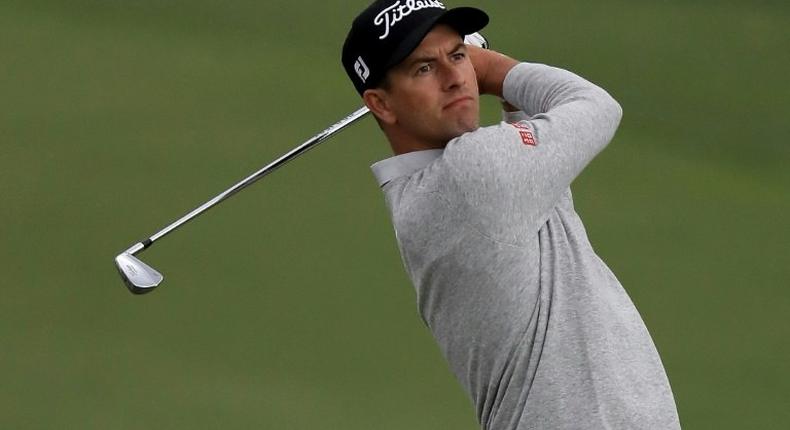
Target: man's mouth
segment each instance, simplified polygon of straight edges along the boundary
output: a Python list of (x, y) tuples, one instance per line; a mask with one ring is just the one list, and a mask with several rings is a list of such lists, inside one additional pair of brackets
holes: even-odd
[(445, 105), (443, 109), (448, 109), (463, 105), (465, 103), (474, 101), (474, 98), (470, 96), (463, 96), (465, 97), (460, 97), (456, 99), (455, 99), (446, 105)]

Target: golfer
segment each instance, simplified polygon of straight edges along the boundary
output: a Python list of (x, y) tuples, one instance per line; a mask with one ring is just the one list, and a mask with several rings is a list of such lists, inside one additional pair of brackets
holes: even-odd
[[(544, 65), (519, 62), (504, 55), (464, 44), (463, 37), (481, 29), (489, 22), (486, 13), (474, 8), (447, 9), (439, 1), (377, 0), (354, 20), (343, 47), (342, 62), (358, 93), (375, 116), (395, 155), (371, 166), (386, 198), (404, 264), (416, 290), (420, 315), (432, 333), (450, 367), (471, 398), (482, 429), (676, 429), (680, 427), (672, 392), (655, 346), (635, 306), (615, 276), (593, 250), (574, 206), (569, 185), (593, 158), (610, 142), (621, 119), (621, 107), (606, 91), (572, 73)], [(493, 95), (504, 100), (504, 121), (489, 127), (479, 127), (479, 94)]]

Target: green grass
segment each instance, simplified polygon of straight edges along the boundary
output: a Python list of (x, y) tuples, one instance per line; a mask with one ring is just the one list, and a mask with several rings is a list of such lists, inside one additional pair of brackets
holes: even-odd
[[(402, 268), (383, 201), (367, 165), (390, 154), (374, 122), (364, 121), (145, 252), (144, 259), (166, 275), (165, 284), (149, 297), (132, 297), (125, 291), (111, 264), (113, 256), (356, 108), (359, 103), (339, 64), (339, 51), (351, 14), (346, 3), (326, 1), (299, 7), (292, 2), (213, 1), (9, 1), (0, 4), (0, 251), (4, 292), (0, 305), (0, 428), (36, 429), (241, 428), (477, 429), (473, 410), (417, 316), (414, 295)], [(486, 8), (493, 18), (487, 33), (495, 48), (524, 59), (567, 67), (606, 87), (622, 104), (626, 114), (616, 139), (574, 185), (575, 199), (594, 245), (631, 293), (656, 341), (669, 374), (685, 429), (786, 428), (790, 423), (787, 367), (790, 303), (789, 153), (790, 73), (790, 8), (785, 2), (577, 1), (468, 3)], [(493, 100), (485, 103), (484, 117), (496, 119)]]

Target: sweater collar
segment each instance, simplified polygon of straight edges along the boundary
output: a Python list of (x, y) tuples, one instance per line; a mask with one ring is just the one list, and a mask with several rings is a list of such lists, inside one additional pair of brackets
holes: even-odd
[(376, 163), (371, 166), (373, 173), (377, 180), (380, 187), (382, 187), (391, 181), (400, 177), (409, 175), (428, 166), (429, 164), (442, 155), (444, 149), (431, 149), (411, 152), (391, 157)]

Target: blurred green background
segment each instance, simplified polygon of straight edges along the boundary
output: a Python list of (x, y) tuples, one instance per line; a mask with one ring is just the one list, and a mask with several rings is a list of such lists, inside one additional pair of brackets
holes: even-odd
[[(0, 424), (2, 429), (276, 429), (478, 429), (472, 408), (417, 315), (414, 293), (402, 269), (383, 199), (367, 166), (391, 153), (370, 117), (154, 246), (142, 258), (167, 276), (164, 285), (148, 296), (132, 297), (117, 278), (112, 257), (358, 107), (360, 103), (338, 62), (340, 48), (350, 20), (367, 2), (84, 0), (61, 1), (5, 0), (0, 3)], [(625, 115), (617, 138), (574, 184), (576, 203), (595, 246), (632, 295), (649, 327), (668, 371), (685, 429), (790, 429), (790, 196), (790, 120), (790, 3), (783, 1), (559, 1), (466, 1), (487, 10), (493, 20), (486, 33), (495, 48), (519, 58), (568, 68), (607, 88), (623, 104)], [(496, 101), (485, 100), (484, 122), (497, 121)]]

